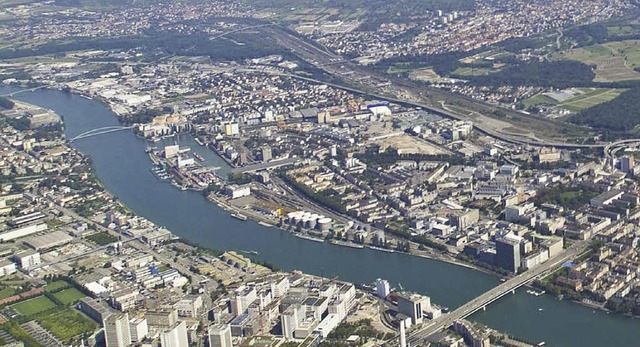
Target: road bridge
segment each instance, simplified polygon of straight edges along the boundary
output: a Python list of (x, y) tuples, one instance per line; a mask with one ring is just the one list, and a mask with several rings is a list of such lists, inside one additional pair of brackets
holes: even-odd
[(637, 146), (640, 145), (640, 139), (625, 139), (627, 140), (622, 140), (614, 142), (607, 144), (604, 148), (604, 153), (606, 158), (609, 159), (613, 159), (615, 155), (615, 153), (623, 147), (633, 145)]
[(537, 267), (510, 279), (466, 303), (455, 310), (438, 318), (410, 333), (408, 339), (412, 346), (417, 346), (421, 345), (422, 340), (450, 326), (456, 321), (467, 317), (480, 310), (484, 309), (488, 305), (511, 293), (534, 280), (542, 277), (548, 273), (557, 266), (579, 255), (586, 250), (589, 244), (589, 240), (577, 242), (559, 254)]

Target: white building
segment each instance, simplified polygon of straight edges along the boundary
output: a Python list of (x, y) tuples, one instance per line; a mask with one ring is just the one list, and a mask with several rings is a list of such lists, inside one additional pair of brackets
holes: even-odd
[(243, 313), (248, 308), (250, 304), (254, 302), (258, 297), (256, 289), (254, 287), (250, 287), (242, 286), (236, 290), (234, 297), (231, 300), (231, 305), (232, 313), (237, 316)]
[(384, 299), (385, 298), (390, 294), (390, 286), (388, 280), (378, 279), (376, 281), (376, 296), (377, 296)]
[(1, 233), (0, 234), (0, 242), (4, 242), (15, 239), (27, 236), (38, 232), (47, 230), (48, 228), (46, 224), (42, 223), (43, 224), (34, 224), (14, 229)]
[(16, 264), (6, 259), (2, 259), (4, 260), (0, 260), (0, 277), (6, 276), (14, 273), (17, 271)]
[(189, 347), (186, 325), (185, 321), (180, 321), (172, 326), (171, 328), (160, 334), (161, 347)]
[(233, 347), (232, 340), (231, 328), (229, 324), (217, 324), (211, 326), (208, 331), (209, 347)]
[(164, 153), (165, 158), (168, 159), (172, 158), (178, 155), (179, 151), (179, 145), (167, 145), (169, 146), (165, 146)]
[(277, 282), (273, 283), (271, 283), (271, 292), (273, 293), (273, 297), (277, 297), (276, 298), (285, 296), (289, 290), (290, 286), (290, 282), (288, 278), (287, 277), (283, 277), (282, 279)]
[(199, 313), (203, 306), (203, 301), (202, 296), (198, 295), (188, 295), (176, 303), (174, 307), (178, 312), (179, 315), (185, 317), (196, 317)]
[(240, 198), (241, 197), (248, 196), (251, 194), (251, 190), (249, 185), (237, 186), (239, 185), (230, 185), (225, 188), (225, 190), (228, 196), (232, 199)]
[(143, 340), (147, 336), (148, 332), (148, 326), (146, 318), (135, 318), (130, 320), (130, 325), (129, 323), (130, 328), (131, 342), (139, 342)]
[(15, 254), (14, 258), (20, 268), (27, 270), (36, 266), (40, 265), (41, 263), (40, 253), (32, 250), (26, 250)]
[(225, 135), (228, 136), (234, 136), (239, 135), (239, 127), (238, 123), (231, 123), (225, 125)]
[(122, 314), (113, 314), (108, 316), (103, 323), (105, 334), (105, 343), (106, 347), (126, 347), (132, 344), (130, 330), (128, 313)]
[(295, 331), (305, 318), (305, 307), (299, 304), (294, 304), (285, 309), (281, 316), (282, 332), (284, 337), (289, 340), (294, 339), (294, 335)]

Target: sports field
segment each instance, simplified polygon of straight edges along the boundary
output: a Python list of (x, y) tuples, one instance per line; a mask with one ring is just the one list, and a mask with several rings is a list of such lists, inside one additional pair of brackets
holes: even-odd
[(56, 307), (56, 304), (46, 297), (44, 296), (40, 296), (35, 298), (31, 299), (15, 304), (11, 306), (14, 309), (19, 313), (24, 316), (31, 316), (36, 314)]
[(556, 105), (557, 101), (550, 97), (546, 95), (542, 94), (539, 94), (523, 101), (524, 105), (527, 107), (539, 105)]
[(78, 301), (86, 296), (76, 288), (68, 288), (53, 294), (53, 296), (65, 305), (69, 305), (74, 303)]
[(594, 81), (607, 82), (640, 79), (640, 74), (633, 69), (640, 67), (640, 40), (626, 40), (624, 41), (616, 41), (584, 47), (574, 49), (555, 55), (553, 59), (564, 60), (573, 60), (596, 66), (596, 77)]
[(71, 285), (65, 281), (61, 280), (57, 281), (55, 281), (50, 283), (45, 286), (45, 291), (48, 292), (56, 292), (66, 288), (69, 288)]

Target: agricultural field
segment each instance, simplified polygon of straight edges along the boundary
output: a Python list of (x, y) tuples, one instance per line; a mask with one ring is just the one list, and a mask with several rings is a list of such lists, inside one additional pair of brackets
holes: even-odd
[(554, 55), (553, 58), (559, 60), (573, 60), (596, 66), (595, 72), (596, 74), (595, 82), (611, 82), (640, 79), (640, 74), (633, 69), (640, 67), (640, 40), (626, 40), (624, 41), (617, 41), (578, 48)]
[(594, 106), (611, 100), (615, 98), (625, 91), (625, 89), (591, 88), (584, 88), (575, 90), (561, 91), (554, 93), (562, 96), (564, 94), (567, 99), (559, 98), (557, 99), (548, 93), (541, 93), (523, 101), (525, 107), (541, 105), (550, 106), (558, 106), (571, 112), (576, 113), (580, 111)]
[(570, 99), (563, 102), (558, 105), (572, 112), (577, 112), (611, 100), (615, 98), (625, 91), (624, 89), (594, 89), (582, 95)]
[(616, 26), (609, 26), (607, 27), (607, 31), (608, 35), (613, 36), (626, 36), (633, 35), (637, 34), (637, 30), (635, 27), (628, 25), (620, 25)]
[(56, 312), (41, 319), (39, 321), (42, 326), (52, 332), (55, 336), (64, 341), (68, 341), (73, 337), (86, 333), (90, 333), (96, 330), (96, 323), (79, 312), (69, 308), (61, 311)]
[(54, 297), (59, 300), (62, 304), (67, 305), (73, 304), (86, 296), (86, 295), (81, 292), (75, 288), (68, 288), (53, 294)]
[(473, 67), (460, 67), (453, 71), (452, 75), (463, 76), (482, 76), (487, 75), (493, 72), (496, 72), (496, 70), (490, 68), (482, 67), (475, 68)]
[(13, 305), (10, 307), (22, 315), (28, 317), (47, 310), (55, 308), (56, 304), (45, 296), (41, 296), (31, 299)]

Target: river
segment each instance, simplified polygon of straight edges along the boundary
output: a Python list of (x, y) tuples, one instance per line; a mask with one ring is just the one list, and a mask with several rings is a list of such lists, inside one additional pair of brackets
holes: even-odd
[[(434, 302), (453, 309), (497, 284), (498, 280), (493, 276), (459, 266), (397, 253), (387, 253), (366, 249), (354, 249), (299, 239), (281, 230), (265, 227), (251, 221), (243, 222), (230, 217), (228, 213), (208, 201), (199, 192), (181, 191), (156, 179), (150, 170), (152, 164), (145, 151), (146, 146), (162, 146), (163, 142), (151, 143), (135, 136), (130, 129), (78, 140), (72, 145), (91, 158), (98, 176), (108, 191), (134, 211), (159, 225), (165, 226), (175, 234), (203, 246), (223, 250), (258, 251), (257, 260), (266, 261), (286, 270), (296, 269), (317, 275), (334, 276), (356, 283), (371, 283), (377, 278), (385, 278), (395, 287), (399, 287), (429, 295)], [(491, 305), (484, 311), (474, 314), (471, 319), (488, 325), (495, 329), (535, 342), (545, 341), (548, 346), (634, 346), (640, 344), (640, 324), (634, 319), (593, 310), (568, 301), (560, 301), (550, 295), (532, 296), (522, 289)], [(16, 94), (15, 99), (52, 109), (64, 118), (67, 139), (95, 128), (118, 125), (117, 117), (101, 102), (54, 90), (40, 90)], [(189, 135), (163, 141), (190, 147), (205, 157), (207, 164), (221, 167), (221, 174), (229, 173), (229, 168), (223, 160), (204, 147), (197, 145)], [(19, 89), (14, 87), (0, 86), (0, 94), (7, 94)]]

